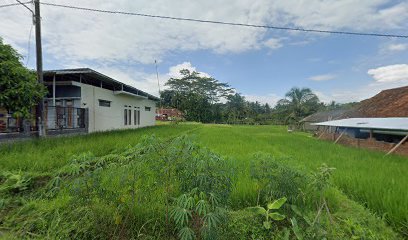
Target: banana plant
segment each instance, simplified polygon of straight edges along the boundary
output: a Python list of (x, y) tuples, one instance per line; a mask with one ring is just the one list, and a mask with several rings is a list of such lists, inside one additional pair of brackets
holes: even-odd
[(268, 203), (266, 208), (259, 206), (254, 207), (250, 207), (247, 209), (257, 214), (264, 216), (263, 227), (266, 229), (270, 229), (272, 225), (272, 220), (276, 221), (280, 221), (286, 218), (286, 216), (274, 210), (279, 210), (282, 206), (287, 200), (287, 199), (288, 198), (284, 197), (273, 201), (275, 202)]

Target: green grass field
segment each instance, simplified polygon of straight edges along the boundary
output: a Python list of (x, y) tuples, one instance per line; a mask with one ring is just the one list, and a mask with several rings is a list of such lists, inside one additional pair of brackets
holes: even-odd
[(236, 185), (231, 196), (232, 205), (252, 205), (256, 200), (257, 193), (252, 182), (249, 178), (248, 170), (250, 161), (256, 152), (265, 152), (277, 157), (288, 164), (306, 172), (314, 171), (323, 163), (336, 168), (333, 176), (334, 184), (350, 198), (371, 210), (379, 216), (385, 218), (394, 229), (406, 236), (408, 227), (408, 158), (396, 156), (390, 156), (384, 157), (384, 153), (346, 147), (323, 141), (318, 140), (305, 133), (288, 133), (285, 127), (273, 126), (237, 126), (219, 125), (182, 124), (178, 125), (162, 125), (149, 128), (99, 133), (82, 136), (54, 138), (10, 144), (4, 144), (0, 146), (0, 169), (7, 171), (27, 171), (34, 174), (43, 175), (65, 165), (73, 155), (91, 151), (95, 156), (102, 156), (127, 146), (137, 144), (143, 135), (154, 134), (158, 137), (169, 138), (185, 134), (189, 135), (193, 140), (219, 154), (226, 157), (239, 171)]
[[(408, 157), (392, 156), (383, 157), (385, 153), (347, 147), (316, 139), (305, 133), (288, 133), (285, 127), (267, 126), (227, 126), (207, 125), (195, 132), (198, 141), (219, 153), (230, 157), (237, 161), (245, 167), (249, 166), (248, 161), (254, 153), (259, 151), (271, 153), (276, 156), (288, 157), (287, 161), (294, 165), (310, 170), (314, 170), (323, 163), (336, 168), (334, 175), (334, 183), (351, 198), (361, 203), (382, 216), (386, 217), (395, 226), (408, 228)], [(242, 179), (242, 188), (236, 191), (251, 191), (251, 186), (245, 186)]]

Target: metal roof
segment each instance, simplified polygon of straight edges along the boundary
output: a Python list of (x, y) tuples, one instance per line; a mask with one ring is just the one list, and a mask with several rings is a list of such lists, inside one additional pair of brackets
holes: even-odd
[(313, 123), (312, 125), (323, 126), (329, 126), (340, 127), (351, 128), (370, 129), (393, 130), (397, 131), (400, 130), (404, 131), (408, 131), (408, 117), (397, 117), (393, 118), (350, 118), (338, 120), (329, 121), (317, 123)]
[(73, 75), (78, 74), (82, 74), (91, 76), (98, 79), (99, 80), (107, 83), (114, 84), (122, 85), (134, 91), (139, 95), (144, 96), (152, 100), (159, 101), (159, 98), (134, 87), (126, 84), (101, 73), (89, 68), (78, 68), (76, 69), (70, 69), (50, 70), (44, 71), (44, 76), (57, 75), (67, 75), (71, 74)]
[(348, 111), (350, 110), (348, 109), (338, 109), (334, 110), (317, 112), (306, 117), (299, 121), (302, 122), (315, 122), (324, 121), (341, 118), (342, 115)]

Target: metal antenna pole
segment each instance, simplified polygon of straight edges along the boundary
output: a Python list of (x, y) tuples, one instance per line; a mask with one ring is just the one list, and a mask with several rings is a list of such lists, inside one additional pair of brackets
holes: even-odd
[(161, 93), (160, 88), (160, 84), (158, 72), (158, 67), (157, 62), (155, 59), (156, 74), (158, 84), (159, 96), (159, 100), (160, 98), (159, 103), (159, 110), (162, 106), (161, 105), (161, 95), (160, 97)]

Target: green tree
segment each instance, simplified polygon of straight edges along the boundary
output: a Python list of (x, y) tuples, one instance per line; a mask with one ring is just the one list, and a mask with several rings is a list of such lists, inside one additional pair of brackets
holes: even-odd
[(186, 119), (192, 121), (207, 122), (211, 122), (218, 118), (219, 114), (219, 107), (215, 108), (214, 106), (218, 104), (221, 98), (225, 98), (231, 94), (233, 90), (227, 83), (222, 83), (211, 77), (202, 77), (199, 73), (194, 71), (192, 72), (186, 69), (180, 70), (181, 76), (180, 78), (170, 78), (166, 84), (170, 88), (167, 90), (162, 92), (161, 97), (163, 101), (162, 102), (172, 107), (175, 107), (184, 112)]
[(238, 93), (233, 94), (235, 95), (231, 95), (227, 97), (227, 101), (225, 109), (225, 117), (226, 121), (231, 123), (235, 123), (239, 120), (241, 120), (247, 117), (247, 109), (248, 111), (247, 103), (244, 96), (243, 96)]
[(297, 122), (303, 118), (311, 114), (316, 112), (323, 106), (318, 97), (313, 93), (311, 89), (307, 88), (300, 88), (294, 87), (289, 91), (285, 94), (285, 98), (278, 101), (276, 108), (275, 108), (278, 113), (284, 115), (284, 120), (286, 124), (289, 124)]
[(16, 50), (9, 45), (3, 43), (3, 41), (0, 37), (0, 106), (8, 110), (13, 112), (14, 117), (28, 118), (31, 117), (31, 109), (46, 95), (46, 89), (43, 85), (38, 83), (34, 72), (29, 70), (23, 66), (21, 62), (22, 56), (18, 54)]

